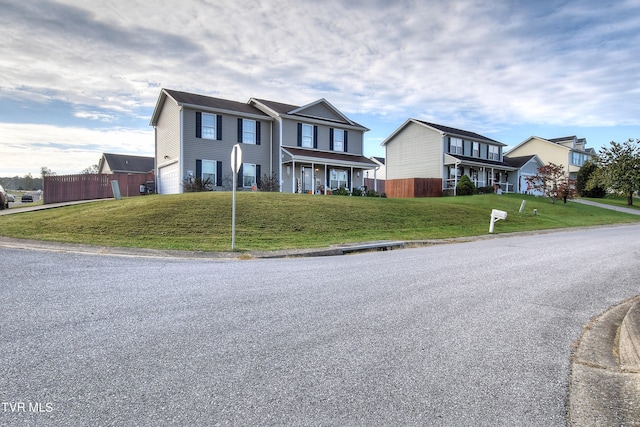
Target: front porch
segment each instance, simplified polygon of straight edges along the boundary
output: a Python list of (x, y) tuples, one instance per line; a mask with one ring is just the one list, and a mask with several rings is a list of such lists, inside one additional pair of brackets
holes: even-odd
[(364, 170), (372, 168), (375, 164), (365, 157), (343, 153), (324, 152), (313, 150), (289, 147), (282, 147), (283, 156), (282, 163), (282, 179), (281, 184), (282, 192), (319, 195), (329, 195), (333, 191), (343, 188), (351, 192), (355, 189), (362, 188), (364, 184)]
[(477, 188), (484, 187), (493, 187), (495, 192), (503, 192), (507, 193), (516, 191), (513, 182), (509, 182), (509, 174), (517, 174), (517, 168), (510, 167), (501, 162), (459, 157), (455, 157), (449, 154), (444, 154), (444, 169), (443, 174), (446, 178), (443, 181), (443, 191), (454, 191), (460, 178), (464, 175), (468, 176)]

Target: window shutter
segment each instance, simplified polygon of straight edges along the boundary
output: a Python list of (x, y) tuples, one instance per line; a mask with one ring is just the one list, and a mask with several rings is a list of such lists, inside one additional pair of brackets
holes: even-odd
[(196, 174), (195, 178), (201, 178), (202, 176), (202, 161), (201, 159), (197, 159), (196, 162)]
[(330, 128), (330, 150), (333, 151), (334, 149), (334, 129), (332, 128)]
[(259, 189), (261, 185), (261, 165), (256, 164), (256, 184)]
[(256, 140), (255, 138), (256, 145), (261, 145), (261, 123), (258, 121), (256, 121)]
[(202, 134), (202, 128), (201, 130), (202, 120), (202, 113), (200, 112), (196, 112), (196, 138), (201, 138)]
[(313, 130), (313, 148), (316, 149), (318, 148), (318, 127), (314, 125)]
[(487, 145), (486, 148), (486, 159), (490, 158), (489, 157), (489, 145)]
[(237, 139), (238, 144), (243, 142), (243, 120), (242, 118), (238, 118), (237, 120), (238, 124)]
[(243, 186), (243, 164), (241, 164), (239, 170), (238, 169), (237, 187), (242, 188)]
[(348, 152), (348, 131), (345, 130), (344, 133), (344, 152)]
[(218, 161), (216, 165), (216, 185), (218, 186), (222, 186), (222, 162)]
[(465, 155), (465, 151), (464, 146), (465, 146), (465, 142), (466, 141), (462, 140), (462, 155)]
[(301, 147), (302, 145), (302, 123), (298, 123), (297, 126), (298, 130), (297, 135), (297, 146)]
[(451, 153), (451, 138), (449, 137), (447, 137), (448, 144), (447, 148), (447, 152), (450, 153)]
[(222, 140), (222, 117), (221, 115), (217, 115), (216, 120), (216, 139), (218, 140)]
[(350, 189), (351, 189), (351, 172), (349, 171), (347, 171), (347, 188)]

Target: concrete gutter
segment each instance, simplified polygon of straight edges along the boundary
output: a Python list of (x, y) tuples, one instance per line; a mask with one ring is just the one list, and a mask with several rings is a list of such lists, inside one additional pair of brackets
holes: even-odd
[(572, 357), (569, 390), (569, 401), (568, 426), (640, 426), (640, 322), (640, 295), (619, 304), (592, 320), (584, 329), (582, 335), (576, 344)]

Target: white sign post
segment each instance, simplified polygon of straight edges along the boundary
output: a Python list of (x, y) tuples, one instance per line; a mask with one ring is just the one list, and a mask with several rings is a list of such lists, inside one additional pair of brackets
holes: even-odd
[(235, 240), (236, 218), (236, 199), (237, 179), (237, 175), (239, 171), (240, 167), (242, 163), (242, 151), (239, 143), (233, 146), (231, 154), (231, 165), (233, 178), (232, 201), (232, 248), (231, 246), (232, 251), (235, 250)]

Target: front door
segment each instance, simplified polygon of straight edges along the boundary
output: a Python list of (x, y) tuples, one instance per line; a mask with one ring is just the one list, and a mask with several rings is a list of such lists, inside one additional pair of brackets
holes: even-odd
[(310, 167), (304, 167), (303, 165), (302, 170), (302, 187), (303, 193), (307, 194), (307, 193), (311, 192), (312, 195), (313, 193), (313, 185), (312, 168)]

